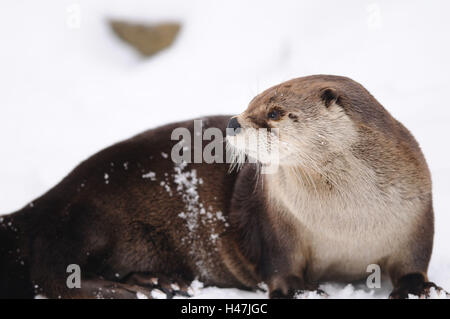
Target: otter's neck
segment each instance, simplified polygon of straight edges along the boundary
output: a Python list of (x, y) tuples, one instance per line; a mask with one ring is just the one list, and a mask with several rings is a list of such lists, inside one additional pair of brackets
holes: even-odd
[(280, 166), (276, 173), (264, 175), (265, 184), (269, 192), (283, 191), (285, 193), (297, 192), (300, 191), (308, 193), (317, 193), (318, 191), (328, 193), (333, 191), (334, 180), (328, 175), (324, 173), (318, 173), (317, 171), (299, 166)]
[(364, 203), (378, 201), (379, 193), (376, 186), (374, 172), (353, 157), (336, 156), (331, 160), (318, 164), (317, 168), (313, 169), (300, 166), (288, 166), (280, 165), (276, 173), (264, 175), (264, 189), (267, 195), (276, 206), (280, 209), (286, 210), (294, 214), (309, 212), (318, 215), (317, 212), (332, 211), (348, 211), (350, 207), (356, 208), (364, 206)]

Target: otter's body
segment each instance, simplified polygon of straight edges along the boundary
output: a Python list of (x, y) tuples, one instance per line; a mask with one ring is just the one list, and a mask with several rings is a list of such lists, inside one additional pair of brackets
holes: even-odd
[[(228, 174), (228, 164), (174, 164), (170, 157), (172, 146), (179, 141), (171, 141), (171, 132), (178, 127), (186, 127), (193, 132), (193, 121), (186, 121), (151, 130), (108, 148), (95, 155), (82, 163), (54, 188), (16, 213), (2, 218), (0, 232), (8, 235), (8, 240), (2, 238), (0, 246), (4, 248), (1, 255), (2, 271), (0, 275), (0, 297), (15, 297), (14, 288), (15, 282), (7, 282), (6, 278), (17, 270), (24, 271), (22, 276), (29, 286), (26, 297), (38, 293), (52, 298), (63, 297), (95, 297), (104, 283), (98, 282), (92, 290), (88, 280), (125, 281), (134, 273), (148, 273), (155, 277), (176, 275), (187, 282), (197, 277), (207, 282), (225, 286), (241, 286), (226, 268), (217, 253), (217, 245), (228, 224), (226, 219), (236, 174)], [(70, 264), (80, 265), (82, 277), (82, 288), (67, 289), (66, 279), (71, 273), (65, 271)], [(225, 129), (229, 116), (204, 118), (203, 125)], [(137, 294), (121, 294), (118, 288), (111, 297), (131, 297)]]
[[(348, 78), (332, 76), (311, 76), (285, 82), (258, 95), (246, 111), (229, 122), (229, 127), (242, 129), (227, 140), (240, 152), (252, 157), (254, 146), (239, 149), (231, 138), (244, 138), (252, 127), (273, 130), (280, 143), (279, 168), (270, 174), (261, 174), (257, 164), (246, 163), (239, 171), (230, 172), (227, 163), (174, 164), (170, 157), (173, 144), (171, 133), (176, 127), (186, 127), (194, 134), (192, 121), (177, 123), (151, 130), (109, 148), (85, 161), (52, 190), (17, 213), (4, 217), (0, 229), (0, 297), (30, 297), (37, 292), (52, 298), (95, 297), (129, 298), (145, 287), (156, 287), (152, 277), (162, 278), (159, 287), (170, 294), (166, 280), (187, 283), (197, 277), (208, 285), (254, 289), (262, 281), (267, 283), (271, 297), (291, 297), (297, 292), (317, 289), (318, 284), (326, 280), (350, 281), (366, 278), (368, 265), (377, 264), (395, 285), (392, 297), (407, 297), (408, 293), (425, 294), (435, 285), (428, 282), (426, 274), (433, 244), (433, 216), (430, 175), (420, 148), (410, 133), (398, 122), (361, 86)], [(82, 287), (70, 289), (66, 287), (67, 267), (71, 264), (79, 265), (82, 273)], [(202, 125), (224, 130), (230, 117), (207, 117)]]

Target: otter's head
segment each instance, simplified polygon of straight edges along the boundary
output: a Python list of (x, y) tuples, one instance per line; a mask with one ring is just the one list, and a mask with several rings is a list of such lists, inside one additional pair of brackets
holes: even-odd
[(339, 82), (332, 79), (347, 79), (338, 77), (324, 78), (320, 76), (314, 76), (295, 79), (278, 85), (267, 90), (255, 97), (244, 112), (230, 119), (227, 131), (227, 140), (238, 158), (242, 158), (242, 153), (254, 159), (273, 160), (276, 156), (280, 165), (300, 165), (314, 169), (319, 163), (326, 162), (330, 155), (343, 152), (348, 149), (355, 139), (356, 133), (353, 122), (349, 116), (348, 101)]

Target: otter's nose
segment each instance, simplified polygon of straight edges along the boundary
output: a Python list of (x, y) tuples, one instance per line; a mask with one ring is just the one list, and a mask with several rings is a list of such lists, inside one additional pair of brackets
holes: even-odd
[(228, 123), (227, 130), (227, 135), (232, 136), (236, 135), (237, 134), (241, 131), (241, 126), (238, 121), (236, 117), (232, 117)]

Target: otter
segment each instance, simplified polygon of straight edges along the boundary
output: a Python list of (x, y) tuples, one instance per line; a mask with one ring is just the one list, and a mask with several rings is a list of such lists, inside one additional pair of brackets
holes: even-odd
[[(377, 264), (394, 285), (390, 298), (407, 298), (409, 294), (427, 296), (432, 288), (443, 290), (427, 279), (427, 270), (432, 250), (434, 228), (430, 172), (418, 144), (408, 130), (390, 115), (364, 87), (349, 78), (329, 75), (317, 75), (293, 79), (268, 89), (254, 98), (242, 114), (235, 116), (211, 116), (203, 119), (204, 129), (218, 127), (227, 138), (220, 141), (223, 148), (230, 147), (234, 158), (248, 158), (231, 172), (227, 163), (174, 163), (169, 156), (176, 142), (171, 139), (172, 130), (182, 126), (194, 134), (193, 121), (175, 123), (150, 130), (105, 149), (82, 163), (50, 191), (18, 211), (0, 218), (0, 298), (31, 298), (37, 294), (52, 298), (135, 298), (139, 292), (151, 297), (152, 288), (162, 290), (169, 297), (179, 294), (187, 295), (187, 288), (195, 277), (207, 285), (257, 290), (261, 282), (266, 283), (271, 298), (290, 298), (307, 291), (319, 291), (319, 284), (325, 281), (349, 282), (366, 278), (368, 265)], [(253, 128), (270, 130), (261, 148), (270, 149), (277, 139), (278, 165), (276, 171), (263, 174), (259, 160), (250, 161), (261, 147), (238, 142), (249, 138)], [(67, 284), (68, 266), (76, 264), (81, 271), (81, 287), (71, 288)]]

